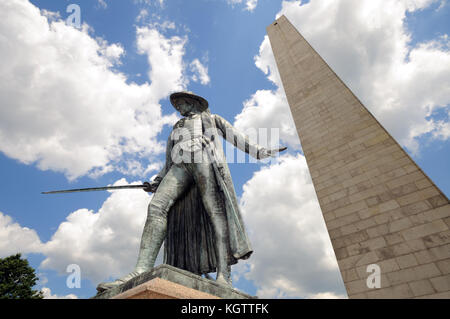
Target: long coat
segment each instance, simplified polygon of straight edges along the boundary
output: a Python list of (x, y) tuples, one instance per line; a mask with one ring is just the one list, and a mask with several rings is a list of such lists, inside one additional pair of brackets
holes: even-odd
[[(207, 273), (216, 271), (216, 257), (213, 232), (209, 219), (196, 186), (194, 185), (177, 200), (168, 213), (168, 223), (164, 254), (164, 262), (171, 265), (199, 274)], [(238, 259), (247, 259), (252, 253), (252, 248), (241, 215), (231, 176), (223, 150), (222, 137), (240, 149), (258, 158), (262, 147), (258, 145), (250, 143), (248, 137), (238, 131), (227, 121), (218, 115), (212, 114), (207, 110), (201, 113), (203, 134), (210, 143), (206, 146), (209, 153), (212, 157), (212, 164), (214, 168), (216, 180), (222, 201), (222, 206), (225, 211), (227, 221), (229, 242), (228, 251), (228, 265), (236, 263)], [(155, 180), (161, 181), (172, 165), (172, 150), (174, 143), (170, 135), (167, 142), (166, 155), (166, 162), (163, 168)]]

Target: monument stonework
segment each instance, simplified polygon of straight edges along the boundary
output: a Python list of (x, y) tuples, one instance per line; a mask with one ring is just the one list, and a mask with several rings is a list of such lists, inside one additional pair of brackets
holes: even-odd
[[(450, 298), (450, 204), (448, 199), (408, 155), (293, 26), (284, 15), (266, 28), (287, 98), (300, 139), (323, 215), (349, 298)], [(369, 288), (367, 280), (371, 273), (367, 271), (370, 264), (377, 264), (381, 272), (380, 288)]]

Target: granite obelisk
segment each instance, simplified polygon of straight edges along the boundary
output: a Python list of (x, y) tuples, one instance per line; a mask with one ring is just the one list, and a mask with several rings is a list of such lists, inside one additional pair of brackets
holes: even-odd
[[(448, 199), (417, 165), (294, 27), (284, 15), (266, 28), (287, 98), (298, 132), (324, 218), (349, 298), (450, 298), (450, 204)], [(379, 266), (381, 278), (379, 289), (368, 283), (368, 277), (373, 274), (369, 265)]]

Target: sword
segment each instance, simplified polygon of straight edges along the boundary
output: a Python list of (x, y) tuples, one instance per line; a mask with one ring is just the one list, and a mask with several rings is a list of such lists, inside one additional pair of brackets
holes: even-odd
[(53, 191), (41, 192), (41, 194), (54, 194), (65, 193), (80, 192), (101, 191), (107, 190), (128, 189), (143, 189), (149, 192), (154, 192), (154, 187), (152, 187), (150, 183), (146, 182), (143, 183), (145, 184), (139, 185), (132, 185), (110, 186), (101, 187), (89, 188), (73, 189), (65, 190), (59, 190)]

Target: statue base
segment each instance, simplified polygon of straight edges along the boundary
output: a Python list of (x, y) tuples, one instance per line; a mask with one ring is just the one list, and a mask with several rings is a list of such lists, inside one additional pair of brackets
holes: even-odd
[(138, 276), (119, 286), (97, 294), (91, 299), (217, 299), (221, 298), (226, 299), (253, 299), (258, 298), (244, 293), (236, 289), (228, 287), (218, 284), (214, 281), (202, 277), (189, 272), (166, 264), (162, 264)]

